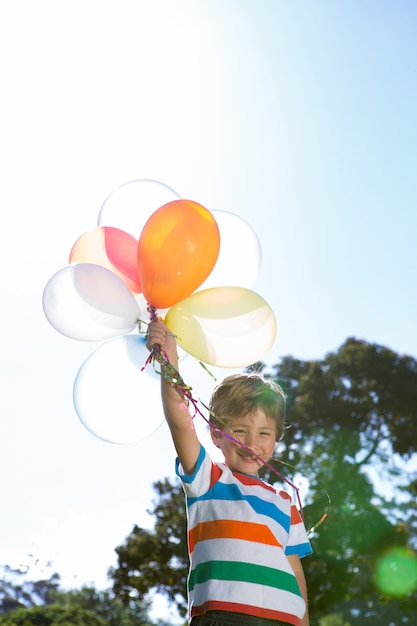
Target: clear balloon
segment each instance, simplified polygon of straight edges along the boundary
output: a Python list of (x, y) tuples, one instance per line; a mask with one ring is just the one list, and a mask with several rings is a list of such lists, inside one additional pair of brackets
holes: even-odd
[(122, 185), (111, 193), (104, 202), (99, 212), (98, 221), (98, 226), (113, 226), (132, 234), (135, 238), (139, 238), (140, 234), (147, 219), (159, 208), (167, 203), (180, 198), (177, 192), (170, 187), (160, 182), (149, 179), (141, 179), (131, 181)]
[(197, 292), (170, 308), (165, 318), (165, 322), (169, 328), (177, 337), (178, 344), (191, 355), (208, 364), (224, 367), (246, 367), (260, 360), (272, 346), (276, 335), (276, 321), (272, 310), (266, 301), (256, 293), (246, 288), (221, 286)]
[(199, 288), (201, 290), (213, 287), (231, 285), (249, 288), (253, 286), (259, 274), (262, 259), (260, 242), (255, 232), (247, 222), (235, 214), (225, 211), (212, 210), (212, 213), (218, 225), (220, 233), (220, 249), (218, 258), (212, 272)]
[(218, 226), (211, 212), (201, 205), (191, 200), (177, 200), (161, 207), (148, 219), (139, 238), (138, 249), (138, 270), (143, 293), (147, 301), (158, 309), (169, 307), (185, 298), (201, 285), (213, 269), (218, 256), (220, 245), (220, 236)]
[(73, 339), (88, 341), (100, 341), (124, 335), (132, 331), (139, 316), (139, 307), (131, 292), (112, 271), (98, 265), (86, 263), (80, 263), (65, 267), (52, 276), (45, 287), (43, 294), (42, 303), (45, 315), (49, 322), (56, 330), (64, 335)]
[(143, 371), (142, 368), (149, 353), (146, 348), (144, 339), (137, 335), (128, 335), (103, 344), (85, 360), (78, 372), (74, 382), (73, 395), (74, 407), (81, 422), (93, 435), (107, 442), (119, 444), (128, 444), (143, 440), (156, 430), (164, 420), (160, 400), (160, 375), (156, 373), (150, 364)]
[(133, 236), (126, 232), (113, 227), (98, 227), (88, 231), (79, 237), (72, 247), (69, 258), (70, 263), (79, 262), (92, 263), (103, 266), (110, 270), (127, 286), (129, 290), (136, 294), (141, 293), (137, 264), (137, 249), (138, 241)]
[[(144, 322), (148, 323), (150, 320), (150, 314), (148, 310), (148, 304), (143, 294), (142, 293), (135, 295), (135, 299), (137, 303), (139, 310), (139, 319)], [(164, 314), (159, 311), (159, 315), (164, 316)]]

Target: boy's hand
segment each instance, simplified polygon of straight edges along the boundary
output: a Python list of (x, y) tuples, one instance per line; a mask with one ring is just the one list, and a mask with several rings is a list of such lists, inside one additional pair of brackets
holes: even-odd
[(152, 350), (155, 344), (163, 345), (167, 332), (165, 325), (159, 320), (149, 322), (146, 338), (147, 336), (147, 341), (146, 346), (150, 352)]
[(178, 360), (177, 353), (176, 340), (164, 323), (159, 319), (149, 323), (147, 335), (147, 341), (146, 346), (149, 351), (151, 351), (155, 345), (159, 345), (161, 349), (165, 352), (170, 362), (175, 366)]

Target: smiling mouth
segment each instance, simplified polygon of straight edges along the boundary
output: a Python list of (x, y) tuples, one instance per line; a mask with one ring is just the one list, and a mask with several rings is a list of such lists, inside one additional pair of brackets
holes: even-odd
[(239, 455), (242, 459), (250, 461), (255, 461), (259, 459), (259, 455), (251, 454), (245, 454), (239, 453)]

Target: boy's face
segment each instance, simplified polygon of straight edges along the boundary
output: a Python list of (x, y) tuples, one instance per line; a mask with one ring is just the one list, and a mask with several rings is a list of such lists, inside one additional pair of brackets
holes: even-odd
[[(252, 475), (258, 475), (258, 471), (273, 455), (276, 442), (276, 429), (274, 420), (266, 415), (262, 410), (258, 409), (257, 411), (241, 417), (223, 418), (227, 425), (223, 429), (225, 433), (211, 430), (212, 441), (222, 452), (226, 462), (230, 469)], [(231, 436), (243, 444), (231, 440), (227, 435)]]

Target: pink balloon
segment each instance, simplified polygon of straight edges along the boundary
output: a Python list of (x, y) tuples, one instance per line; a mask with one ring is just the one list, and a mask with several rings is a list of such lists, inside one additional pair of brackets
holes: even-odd
[(136, 294), (141, 293), (139, 277), (137, 265), (137, 251), (138, 241), (130, 234), (117, 228), (103, 226), (105, 227), (98, 227), (88, 231), (79, 237), (72, 247), (69, 258), (70, 263), (78, 262), (93, 263), (105, 267), (110, 270), (127, 286), (129, 290)]

